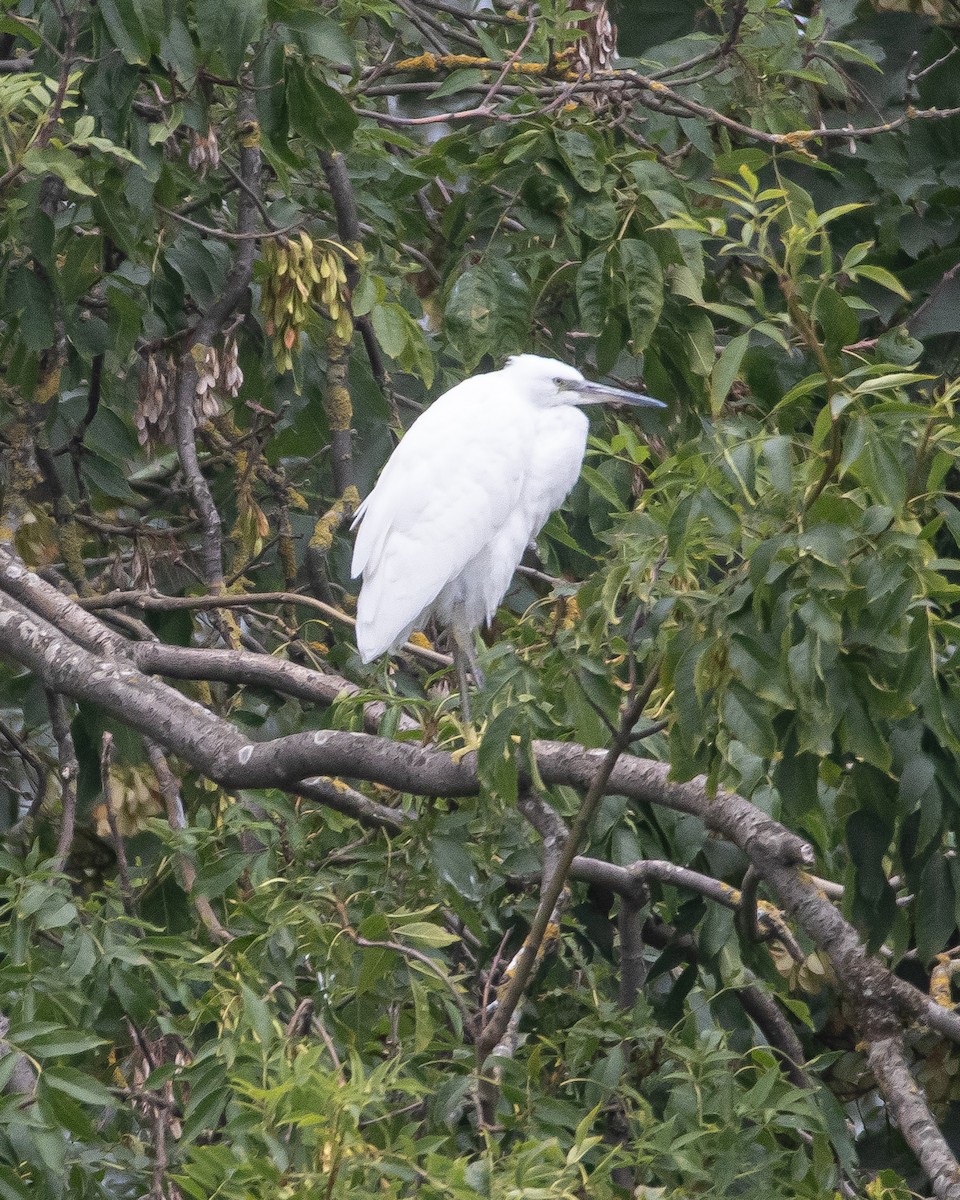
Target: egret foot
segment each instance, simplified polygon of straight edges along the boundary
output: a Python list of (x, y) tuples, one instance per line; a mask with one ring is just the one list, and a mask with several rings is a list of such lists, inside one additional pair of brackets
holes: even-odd
[(477, 731), (471, 724), (463, 723), (461, 729), (464, 745), (451, 752), (450, 756), (452, 760), (459, 763), (467, 754), (479, 751), (482, 731)]

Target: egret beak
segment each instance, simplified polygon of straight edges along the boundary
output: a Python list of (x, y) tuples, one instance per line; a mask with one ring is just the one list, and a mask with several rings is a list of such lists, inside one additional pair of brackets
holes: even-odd
[(591, 381), (586, 380), (565, 385), (568, 389), (577, 393), (580, 398), (578, 403), (582, 405), (609, 402), (618, 402), (640, 407), (667, 408), (665, 403), (651, 397)]

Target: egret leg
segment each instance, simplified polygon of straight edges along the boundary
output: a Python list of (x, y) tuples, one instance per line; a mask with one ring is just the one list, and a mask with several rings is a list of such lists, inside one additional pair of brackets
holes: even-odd
[(455, 641), (454, 658), (460, 696), (460, 707), (463, 720), (467, 726), (472, 725), (472, 717), (469, 688), (469, 682), (467, 670), (468, 666), (467, 658), (459, 643)]
[(473, 632), (452, 628), (451, 631), (454, 643), (454, 660), (457, 673), (462, 713), (467, 725), (472, 722), (469, 692), (468, 669), (476, 686), (481, 689), (484, 685), (484, 677), (477, 661), (473, 640)]

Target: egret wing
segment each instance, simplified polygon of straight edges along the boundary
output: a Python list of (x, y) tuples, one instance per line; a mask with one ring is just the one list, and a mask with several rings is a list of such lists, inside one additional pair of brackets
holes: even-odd
[(406, 636), (444, 589), (495, 536), (511, 516), (521, 493), (533, 424), (526, 408), (507, 395), (491, 395), (481, 379), (467, 380), (439, 399), (417, 420), (398, 446), (358, 514), (360, 522), (353, 559), (353, 574), (363, 573), (363, 585), (358, 603), (357, 642), (363, 659), (368, 662)]

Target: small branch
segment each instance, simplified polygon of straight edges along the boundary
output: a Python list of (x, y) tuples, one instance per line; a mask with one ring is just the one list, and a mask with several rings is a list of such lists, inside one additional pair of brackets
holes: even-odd
[[(339, 239), (356, 257), (345, 256), (344, 268), (351, 297), (360, 279), (356, 261), (361, 245), (361, 231), (353, 188), (343, 155), (339, 152), (320, 151), (320, 160), (333, 203)], [(387, 368), (368, 313), (354, 319), (355, 325), (359, 329), (374, 377), (382, 389), (387, 381)], [(345, 486), (338, 486), (335, 480), (335, 488), (338, 494), (343, 495)], [(335, 461), (339, 450), (335, 444), (332, 448)], [(348, 426), (347, 452), (349, 457), (349, 430)], [(353, 483), (352, 470), (348, 482)]]
[[(346, 697), (359, 697), (361, 688), (340, 676), (316, 671), (296, 663), (246, 651), (220, 650), (170, 646), (157, 642), (130, 644), (129, 653), (142, 670), (172, 678), (209, 681), (269, 688), (279, 693), (327, 707)], [(371, 733), (376, 733), (388, 709), (384, 702), (370, 701), (363, 704), (364, 727)], [(399, 716), (399, 730), (412, 731), (420, 726), (405, 713)]]
[(737, 994), (747, 1014), (763, 1033), (773, 1049), (777, 1051), (788, 1078), (798, 1087), (809, 1089), (813, 1087), (813, 1081), (803, 1068), (805, 1056), (802, 1044), (788, 1021), (776, 1004), (772, 996), (762, 988), (751, 985), (737, 989)]
[[(627, 868), (634, 878), (645, 883), (652, 880), (693, 891), (733, 911), (737, 916), (738, 927), (745, 907), (744, 893), (723, 882), (668, 861), (656, 860), (642, 860)], [(760, 882), (760, 875), (751, 867), (744, 879), (751, 893), (746, 896), (746, 906), (754, 912), (752, 918), (748, 918), (748, 926), (753, 935), (747, 936), (740, 930), (746, 941), (762, 942), (777, 939), (796, 962), (803, 962), (806, 956), (780, 914), (768, 904), (758, 906), (756, 892)]]
[[(164, 800), (168, 823), (173, 830), (181, 830), (187, 827), (186, 818), (178, 784), (160, 748), (151, 739), (145, 739), (145, 744), (153, 772)], [(201, 921), (215, 941), (224, 944), (232, 940), (233, 935), (222, 925), (206, 897), (195, 893), (194, 889), (197, 876), (196, 867), (190, 857), (181, 852), (178, 857), (182, 883)]]
[[(199, 375), (194, 351), (209, 345), (222, 330), (225, 323), (246, 298), (253, 270), (256, 238), (241, 240), (221, 295), (195, 327), (181, 357), (178, 370), (174, 425), (178, 455), (201, 525), (203, 578), (209, 590), (218, 594), (224, 587), (222, 523), (211, 492), (200, 466), (195, 437), (196, 426), (195, 397)], [(242, 86), (238, 92), (237, 125), (240, 142), (240, 175), (247, 187), (239, 194), (237, 212), (238, 234), (253, 234), (258, 209), (250, 196), (258, 193), (260, 173), (259, 127), (256, 120), (255, 98), (250, 86)]]
[(740, 935), (746, 944), (759, 942), (761, 938), (758, 921), (758, 896), (761, 877), (751, 864), (747, 869), (740, 887), (740, 902), (736, 910), (736, 922)]
[(16, 753), (33, 772), (35, 777), (34, 796), (27, 812), (20, 819), (18, 811), (12, 831), (18, 826), (27, 826), (32, 822), (44, 801), (46, 792), (47, 770), (40, 758), (6, 722), (0, 719), (0, 736), (7, 741)]
[(60, 692), (47, 689), (46, 695), (52, 730), (58, 748), (59, 776), (61, 781), (62, 799), (61, 825), (55, 855), (56, 870), (61, 871), (65, 869), (74, 838), (79, 766), (76, 755), (64, 698)]
[(620, 975), (618, 999), (621, 1008), (628, 1011), (632, 1009), (646, 982), (647, 972), (645, 950), (643, 913), (647, 905), (646, 900), (637, 900), (631, 897), (622, 896), (619, 903), (618, 922), (620, 961)]
[[(524, 1006), (523, 992), (515, 1003), (511, 998), (516, 974), (525, 962), (532, 934), (531, 930), (520, 949), (506, 966), (494, 1004), (488, 1007), (485, 1002), (481, 1010), (481, 1022), (500, 1009), (501, 997), (514, 1004), (499, 1039), (485, 1056), (493, 1061), (478, 1082), (478, 1098), (485, 1128), (491, 1128), (495, 1125), (496, 1111), (501, 1089), (504, 1061), (514, 1057), (519, 1038), (519, 1028)], [(531, 789), (527, 789), (518, 798), (518, 807), (543, 836), (543, 860), (540, 877), (542, 894), (547, 892), (562, 865), (563, 847), (568, 835), (564, 821)], [(568, 894), (565, 888), (557, 896), (544, 934), (533, 955), (534, 965), (539, 965), (547, 953), (559, 944), (561, 920)]]
[(281, 237), (298, 230), (302, 227), (302, 222), (297, 222), (281, 229), (269, 229), (261, 231), (239, 232), (231, 232), (203, 224), (158, 204), (157, 210), (201, 232), (208, 237), (229, 242), (251, 241), (259, 241), (277, 237)]
[(540, 947), (549, 926), (553, 912), (563, 890), (576, 853), (618, 761), (628, 747), (631, 733), (654, 689), (659, 672), (659, 663), (655, 663), (643, 685), (627, 704), (622, 714), (617, 733), (592, 781), (559, 855), (556, 866), (543, 890), (536, 914), (519, 956), (515, 972), (503, 996), (499, 998), (496, 1013), (477, 1039), (478, 1059), (482, 1062), (502, 1038), (531, 977)]
[(124, 842), (118, 829), (111, 771), (113, 748), (113, 738), (111, 733), (103, 732), (100, 763), (102, 798), (117, 860), (123, 906), (128, 916), (132, 917), (136, 916), (136, 904), (130, 878), (129, 867)]
[[(225, 609), (263, 603), (295, 604), (311, 608), (329, 618), (352, 627), (356, 620), (335, 607), (306, 594), (287, 592), (270, 592), (239, 595), (199, 596), (172, 597), (145, 590), (123, 591), (118, 590), (98, 597), (83, 597), (79, 603), (91, 610), (119, 607), (127, 605), (149, 611), (175, 611), (181, 609)], [(452, 665), (452, 657), (408, 642), (401, 649), (435, 667), (448, 667)]]

